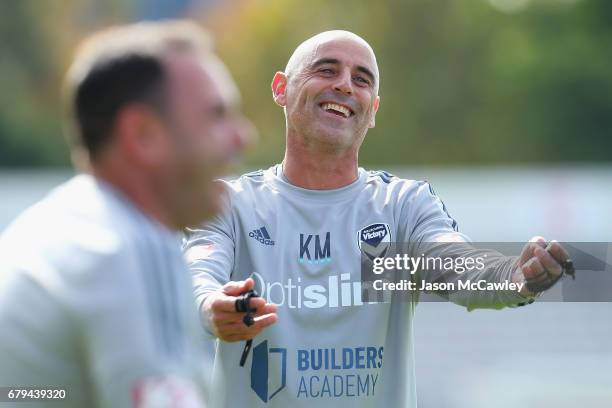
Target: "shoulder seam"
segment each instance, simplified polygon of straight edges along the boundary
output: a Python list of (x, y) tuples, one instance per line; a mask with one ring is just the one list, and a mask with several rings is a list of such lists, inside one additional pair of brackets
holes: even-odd
[(400, 179), (398, 177), (386, 171), (382, 170), (368, 170), (368, 172), (369, 176), (374, 177), (379, 177), (384, 183), (389, 184), (392, 180), (396, 179)]
[(431, 184), (426, 180), (421, 181), (426, 184), (427, 184), (430, 194), (439, 200), (442, 206), (442, 209), (446, 215), (452, 222), (452, 229), (458, 232), (459, 230), (458, 224), (456, 220), (451, 216), (444, 202), (439, 195), (436, 194)]
[(260, 177), (264, 175), (264, 171), (263, 169), (259, 169), (248, 173), (243, 174), (241, 177), (245, 177), (249, 178)]

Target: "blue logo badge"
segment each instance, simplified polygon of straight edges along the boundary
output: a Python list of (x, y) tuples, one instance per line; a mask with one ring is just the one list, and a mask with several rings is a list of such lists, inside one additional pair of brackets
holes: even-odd
[(359, 249), (369, 257), (371, 261), (375, 258), (385, 256), (390, 245), (391, 239), (391, 233), (389, 224), (383, 223), (373, 223), (359, 230), (357, 234)]
[[(286, 385), (287, 352), (287, 348), (272, 348), (268, 349), (268, 342), (265, 340), (253, 348), (251, 371), (251, 387), (262, 401), (266, 403), (279, 393)], [(280, 383), (275, 389), (269, 390), (269, 384)], [(280, 382), (278, 377), (280, 372)]]

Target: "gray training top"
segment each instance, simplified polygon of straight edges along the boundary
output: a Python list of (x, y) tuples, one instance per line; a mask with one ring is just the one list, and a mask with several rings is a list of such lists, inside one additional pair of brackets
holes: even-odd
[[(422, 253), (421, 243), (437, 241), (443, 237), (465, 242), (468, 238), (456, 231), (456, 224), (427, 182), (403, 180), (383, 172), (369, 172), (359, 168), (358, 179), (350, 185), (334, 190), (306, 190), (290, 184), (283, 176), (281, 165), (255, 172), (226, 183), (228, 191), (228, 210), (223, 214), (204, 226), (187, 230), (184, 251), (194, 278), (195, 293), (200, 307), (206, 295), (232, 280), (243, 280), (252, 275), (259, 293), (268, 301), (279, 305), (278, 322), (262, 331), (253, 341), (253, 348), (244, 368), (238, 365), (245, 342), (217, 342), (210, 407), (356, 407), (416, 407), (412, 322), (417, 300), (401, 301), (392, 296), (383, 302), (369, 303), (362, 301), (360, 275), (360, 245), (374, 235), (389, 241), (414, 243), (413, 253)], [(514, 291), (476, 292), (464, 293), (449, 296), (450, 300), (470, 308), (485, 307), (497, 308), (519, 304), (526, 300)], [(471, 274), (471, 278), (485, 279), (490, 282), (502, 282), (510, 278), (514, 260), (491, 256), (485, 269)], [(439, 275), (435, 277), (424, 276), (425, 281), (439, 279)]]
[(17, 404), (21, 407), (57, 406), (66, 407), (133, 407), (135, 394), (143, 405), (147, 395), (146, 378), (169, 377), (175, 379), (171, 386), (181, 392), (191, 390), (201, 395), (203, 357), (199, 345), (202, 331), (194, 305), (190, 276), (181, 253), (177, 235), (141, 212), (116, 190), (89, 175), (79, 175), (58, 188), (19, 217), (0, 238), (0, 386), (24, 387), (28, 386), (59, 387), (67, 390), (68, 399), (53, 405), (49, 401)]

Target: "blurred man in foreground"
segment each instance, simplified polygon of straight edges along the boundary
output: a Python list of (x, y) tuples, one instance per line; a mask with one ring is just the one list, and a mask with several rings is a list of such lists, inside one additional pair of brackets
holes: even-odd
[(34, 399), (31, 406), (94, 407), (202, 407), (202, 359), (199, 321), (193, 302), (190, 276), (180, 252), (175, 231), (213, 216), (220, 208), (220, 187), (212, 182), (240, 152), (248, 136), (249, 124), (237, 110), (238, 92), (225, 67), (213, 53), (205, 32), (188, 22), (145, 23), (109, 29), (90, 37), (79, 49), (66, 78), (66, 89), (74, 156), (82, 165), (86, 156), (90, 171), (68, 181), (20, 216), (0, 239), (0, 387), (62, 389), (66, 395), (55, 392), (47, 402)]
[[(412, 321), (419, 294), (386, 293), (379, 301), (363, 300), (360, 263), (363, 255), (384, 256), (391, 242), (408, 242), (412, 257), (424, 254), (435, 259), (449, 253), (454, 257), (481, 252), (472, 250), (428, 182), (399, 179), (383, 171), (367, 171), (358, 167), (358, 152), (368, 129), (374, 126), (379, 103), (379, 73), (375, 55), (366, 40), (344, 30), (321, 33), (303, 43), (293, 53), (284, 72), (277, 72), (272, 81), (273, 100), (285, 110), (287, 148), (282, 164), (227, 182), (230, 208), (211, 223), (187, 231), (185, 251), (194, 275), (195, 290), (203, 320), (211, 334), (219, 338), (215, 364), (215, 392), (211, 406), (254, 407), (402, 407), (416, 407)], [(526, 245), (519, 260), (489, 251), (482, 268), (463, 273), (458, 270), (420, 271), (413, 277), (427, 283), (456, 283), (464, 278), (507, 285), (513, 289), (490, 291), (438, 291), (441, 295), (470, 309), (481, 307), (497, 308), (527, 304), (536, 293), (551, 286), (562, 275), (562, 264), (568, 256), (557, 242), (547, 246), (543, 239), (537, 238)], [(261, 297), (251, 300), (257, 312), (252, 326), (237, 309), (236, 298), (255, 285)], [(253, 339), (253, 348), (245, 367), (238, 366), (244, 345), (235, 341)]]

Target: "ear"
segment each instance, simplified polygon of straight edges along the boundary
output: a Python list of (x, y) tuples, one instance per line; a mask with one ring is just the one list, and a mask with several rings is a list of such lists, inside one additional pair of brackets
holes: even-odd
[(375, 126), (375, 117), (379, 107), (380, 100), (380, 96), (377, 96), (373, 104), (372, 116), (368, 127), (370, 128), (374, 128)]
[(279, 71), (275, 73), (271, 86), (273, 94), (273, 98), (276, 104), (282, 107), (286, 106), (286, 93), (287, 77), (285, 73)]
[(147, 106), (136, 104), (132, 104), (121, 109), (116, 119), (115, 130), (119, 146), (127, 157), (131, 160), (142, 164), (148, 167), (154, 167), (158, 165), (169, 152), (168, 139), (165, 133), (163, 124), (160, 118)]

